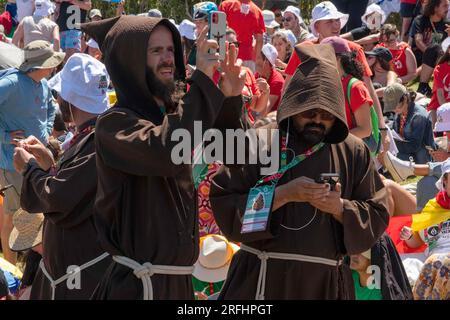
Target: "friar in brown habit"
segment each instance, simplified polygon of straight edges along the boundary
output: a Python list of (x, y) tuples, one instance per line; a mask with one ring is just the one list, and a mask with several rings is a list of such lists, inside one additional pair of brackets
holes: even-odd
[(95, 126), (98, 115), (107, 109), (107, 94), (108, 78), (105, 66), (94, 58), (83, 54), (74, 54), (68, 60), (63, 70), (49, 81), (49, 86), (58, 93), (58, 99), (64, 121), (76, 123), (77, 132), (70, 142), (70, 146), (64, 153), (55, 167), (51, 168), (55, 160), (48, 149), (32, 135), (20, 143), (21, 147), (15, 148), (14, 164), (17, 171), (22, 173), (24, 177), (21, 196), (21, 207), (31, 213), (44, 213), (45, 218), (43, 228), (43, 255), (35, 278), (32, 285), (30, 300), (49, 300), (86, 300), (90, 298), (111, 261), (110, 257), (100, 245), (94, 223), (94, 206), (97, 184), (96, 156), (94, 139), (95, 135)]
[(194, 137), (194, 121), (201, 121), (203, 129), (239, 126), (242, 107), (241, 93), (246, 76), (236, 62), (236, 48), (231, 44), (226, 61), (221, 66), (222, 80), (217, 87), (212, 80), (213, 74), (218, 65), (218, 57), (210, 54), (208, 50), (216, 47), (218, 43), (206, 39), (207, 28), (203, 30), (198, 39), (197, 67), (189, 81), (190, 87), (184, 96), (181, 91), (185, 73), (180, 36), (176, 28), (169, 20), (145, 17), (123, 16), (81, 26), (83, 30), (98, 42), (117, 94), (118, 103), (99, 118), (96, 133), (97, 163), (99, 183), (95, 208), (97, 214), (96, 223), (103, 248), (112, 255), (114, 260), (94, 295), (94, 299), (194, 299), (191, 275), (199, 251), (197, 200), (193, 182), (192, 164), (176, 164), (172, 158), (172, 149), (180, 142), (172, 140), (172, 135), (178, 128)]
[[(301, 47), (299, 53), (303, 62), (298, 68), (284, 96), (277, 115), (277, 122), (268, 126), (280, 129), (280, 143), (286, 141), (287, 151), (273, 150), (287, 155), (287, 165), (296, 155), (308, 154), (306, 159), (286, 171), (276, 185), (275, 191), (268, 200), (272, 200), (265, 229), (255, 228), (249, 231), (245, 213), (251, 212), (247, 204), (250, 190), (255, 188), (261, 178), (259, 164), (240, 167), (223, 167), (213, 179), (210, 196), (214, 216), (221, 230), (230, 240), (242, 242), (241, 250), (234, 256), (220, 298), (225, 299), (354, 299), (354, 289), (349, 268), (342, 260), (346, 254), (359, 253), (371, 248), (387, 227), (389, 217), (386, 207), (386, 191), (370, 157), (370, 152), (361, 140), (351, 135), (346, 124), (344, 98), (333, 48), (327, 44)], [(340, 180), (334, 191), (330, 190), (330, 183), (315, 183), (322, 173), (338, 173)], [(262, 206), (251, 209), (261, 210)]]

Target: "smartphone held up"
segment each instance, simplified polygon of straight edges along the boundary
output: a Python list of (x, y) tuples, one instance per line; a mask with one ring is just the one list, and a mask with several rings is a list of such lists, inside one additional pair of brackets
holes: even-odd
[(218, 50), (210, 50), (211, 54), (219, 53), (219, 60), (221, 61), (225, 60), (226, 52), (226, 30), (227, 26), (226, 15), (224, 12), (218, 11), (213, 11), (209, 13), (209, 29), (208, 38), (211, 39), (216, 40), (219, 46)]

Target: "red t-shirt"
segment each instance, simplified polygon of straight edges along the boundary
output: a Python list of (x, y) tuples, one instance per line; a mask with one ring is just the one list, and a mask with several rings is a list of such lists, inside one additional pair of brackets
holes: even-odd
[(352, 118), (350, 110), (350, 106), (354, 114), (363, 104), (367, 103), (372, 107), (373, 101), (367, 88), (364, 82), (357, 80), (353, 85), (351, 89), (351, 93), (350, 97), (351, 99), (349, 107), (347, 97), (347, 87), (349, 82), (352, 77), (350, 74), (345, 77), (341, 77), (342, 86), (345, 98), (345, 102), (346, 114), (347, 122), (349, 129), (353, 129), (354, 125), (352, 122)]
[[(363, 75), (370, 77), (372, 76), (372, 72), (368, 64), (362, 47), (354, 42), (348, 41), (348, 44), (351, 50), (357, 52), (356, 60), (362, 64), (363, 68)], [(291, 58), (289, 61), (288, 65), (285, 70), (285, 73), (292, 76), (301, 62), (297, 54), (292, 54)], [(318, 42), (305, 41), (299, 45), (305, 45), (318, 44)]]
[(450, 65), (447, 63), (443, 63), (436, 66), (434, 72), (434, 81), (431, 101), (428, 107), (428, 110), (437, 110), (440, 105), (438, 101), (437, 94), (437, 89), (443, 89), (444, 93), (445, 101), (450, 103)]
[[(406, 76), (408, 72), (407, 68), (406, 55), (406, 49), (410, 47), (407, 43), (403, 42), (402, 41), (399, 45), (399, 49), (389, 49), (393, 57), (393, 59), (390, 63), (392, 67), (396, 74), (400, 77)], [(377, 47), (386, 47), (384, 43), (380, 43)]]
[[(242, 91), (242, 95), (244, 98), (244, 100), (250, 99), (252, 101), (260, 96), (260, 92), (256, 82), (256, 79), (253, 73), (249, 68), (245, 67), (243, 67), (246, 71), (246, 78), (244, 87)], [(254, 120), (250, 107), (251, 106), (251, 102), (245, 104), (245, 108), (247, 109), (249, 118), (253, 124)]]
[[(284, 78), (280, 72), (275, 69), (272, 69), (272, 72), (269, 78), (270, 79), (266, 79), (270, 87), (270, 95), (273, 95), (278, 97), (278, 98), (275, 103), (271, 110), (268, 112), (276, 111), (280, 103), (282, 94), (282, 90), (284, 83)], [(256, 79), (257, 78), (261, 78), (259, 74), (255, 74)]]
[(0, 24), (4, 26), (4, 31), (5, 35), (6, 35), (10, 34), (13, 26), (12, 16), (11, 18), (10, 12), (6, 11), (1, 14), (0, 15)]
[[(228, 26), (236, 31), (237, 39), (240, 42), (238, 58), (244, 60), (251, 60), (255, 61), (256, 57), (256, 54), (253, 49), (253, 35), (262, 34), (266, 31), (262, 12), (251, 0), (244, 0), (240, 1), (236, 0), (228, 0), (221, 3), (218, 9), (226, 13)], [(241, 2), (245, 5), (249, 5), (249, 10), (248, 14), (241, 13)]]
[(412, 4), (416, 4), (417, 0), (402, 0), (399, 2), (403, 3)]

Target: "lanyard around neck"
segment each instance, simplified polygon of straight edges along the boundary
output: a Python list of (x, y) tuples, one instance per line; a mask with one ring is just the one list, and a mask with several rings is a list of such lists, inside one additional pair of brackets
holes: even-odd
[(323, 141), (315, 145), (311, 148), (301, 154), (296, 156), (288, 165), (287, 162), (287, 137), (283, 135), (281, 141), (281, 149), (282, 147), (281, 156), (281, 167), (278, 172), (272, 175), (264, 177), (257, 182), (255, 186), (270, 182), (273, 184), (277, 184), (280, 179), (281, 179), (285, 172), (292, 168), (296, 166), (319, 151), (325, 144)]

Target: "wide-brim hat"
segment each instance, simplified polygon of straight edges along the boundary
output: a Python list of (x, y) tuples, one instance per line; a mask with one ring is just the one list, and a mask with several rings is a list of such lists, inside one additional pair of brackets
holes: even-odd
[(329, 1), (325, 1), (320, 3), (313, 8), (312, 13), (312, 20), (310, 26), (312, 32), (314, 36), (319, 36), (315, 28), (315, 23), (319, 21), (326, 20), (331, 20), (340, 19), (341, 26), (340, 24), (341, 29), (346, 25), (349, 19), (349, 14), (345, 14), (338, 11), (334, 4)]
[(37, 40), (30, 43), (23, 49), (24, 55), (24, 62), (20, 65), (19, 70), (23, 72), (27, 72), (32, 69), (46, 69), (55, 68), (63, 62), (65, 57), (65, 53), (61, 52), (55, 52), (49, 42), (40, 40)]
[(387, 19), (386, 14), (380, 6), (375, 3), (373, 3), (367, 7), (365, 13), (361, 18), (362, 22), (365, 24), (367, 24), (367, 17), (373, 13), (375, 12), (380, 14), (382, 18), (381, 23), (382, 24), (384, 24), (386, 20)]
[(200, 250), (199, 257), (194, 266), (193, 276), (201, 281), (213, 283), (224, 281), (226, 278), (233, 255), (239, 250), (239, 246), (230, 242), (224, 237), (220, 235), (211, 234), (200, 238)]
[(64, 100), (70, 103), (77, 108), (83, 111), (93, 114), (100, 114), (106, 111), (108, 107), (108, 98), (107, 91), (110, 79), (104, 64), (89, 55), (80, 53), (75, 53), (67, 61), (63, 69), (48, 81), (48, 85), (51, 89), (56, 91)]
[(14, 227), (10, 234), (9, 241), (9, 246), (12, 251), (24, 251), (34, 247), (42, 243), (42, 236), (44, 217), (43, 213), (31, 214), (22, 209), (19, 209), (14, 213), (13, 218), (13, 223)]

